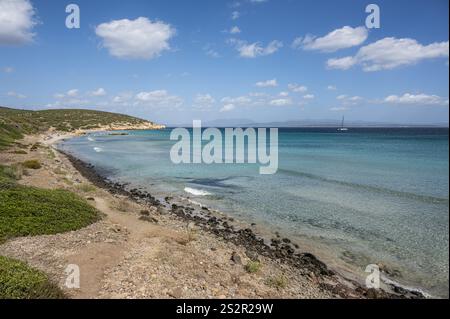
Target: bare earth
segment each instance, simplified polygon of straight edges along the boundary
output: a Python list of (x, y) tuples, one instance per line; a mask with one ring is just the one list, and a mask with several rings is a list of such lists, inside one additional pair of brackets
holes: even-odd
[[(47, 273), (71, 298), (329, 298), (337, 296), (320, 287), (321, 279), (312, 274), (306, 274), (298, 269), (259, 255), (262, 267), (257, 273), (249, 274), (244, 267), (249, 261), (244, 249), (199, 229), (193, 229), (184, 222), (169, 214), (159, 214), (156, 208), (138, 204), (118, 195), (113, 195), (102, 189), (92, 187), (87, 190), (79, 185), (90, 184), (72, 165), (65, 156), (52, 149), (51, 145), (65, 136), (27, 136), (21, 143), (30, 145), (40, 141), (44, 146), (25, 155), (20, 155), (6, 152), (0, 153), (0, 162), (7, 165), (37, 158), (44, 166), (38, 170), (29, 170), (18, 183), (26, 185), (52, 189), (61, 188), (70, 190), (89, 200), (89, 202), (105, 215), (102, 220), (83, 229), (69, 233), (13, 239), (0, 246), (0, 255), (17, 258)], [(66, 276), (65, 269), (70, 263), (80, 266), (81, 278), (81, 289), (68, 289), (65, 285)], [(156, 221), (150, 222), (139, 219), (141, 210), (148, 210)], [(285, 285), (273, 284), (282, 277)], [(233, 253), (241, 258), (230, 260)]]

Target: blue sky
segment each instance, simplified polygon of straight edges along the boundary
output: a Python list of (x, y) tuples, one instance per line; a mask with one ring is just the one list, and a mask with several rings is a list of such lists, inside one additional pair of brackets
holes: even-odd
[[(349, 121), (356, 120), (406, 123), (448, 123), (448, 91), (449, 81), (448, 26), (448, 0), (414, 1), (385, 1), (239, 0), (235, 1), (201, 0), (190, 1), (160, 0), (145, 1), (95, 0), (86, 1), (0, 0), (0, 105), (29, 108), (89, 108), (126, 113), (169, 124), (188, 123), (194, 119), (248, 119), (259, 122), (311, 119), (340, 119), (344, 113)], [(80, 29), (68, 29), (65, 25), (67, 14), (64, 9), (71, 2), (80, 7)], [(367, 29), (365, 7), (374, 2), (380, 7), (380, 29)]]

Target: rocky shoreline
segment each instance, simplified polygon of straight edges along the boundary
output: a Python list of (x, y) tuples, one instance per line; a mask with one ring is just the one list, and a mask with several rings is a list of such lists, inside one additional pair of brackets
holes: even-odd
[[(327, 267), (327, 265), (309, 253), (299, 252), (299, 247), (288, 238), (283, 238), (277, 232), (275, 237), (267, 239), (257, 236), (251, 228), (235, 224), (234, 219), (226, 216), (220, 216), (207, 207), (181, 204), (171, 197), (166, 197), (160, 200), (145, 191), (135, 188), (129, 189), (127, 184), (114, 182), (101, 175), (93, 165), (85, 162), (65, 152), (58, 150), (61, 154), (65, 156), (80, 173), (85, 178), (96, 186), (116, 195), (124, 196), (140, 204), (145, 204), (156, 208), (160, 214), (169, 214), (177, 218), (192, 224), (199, 228), (245, 249), (246, 256), (251, 260), (258, 261), (259, 256), (267, 257), (277, 262), (287, 264), (300, 270), (302, 274), (311, 278), (318, 282), (321, 288), (330, 292), (338, 298), (381, 298), (385, 299), (402, 298), (425, 298), (420, 292), (407, 290), (390, 283), (387, 289), (368, 289), (357, 282), (343, 277)], [(142, 219), (149, 218), (148, 212), (142, 211)]]

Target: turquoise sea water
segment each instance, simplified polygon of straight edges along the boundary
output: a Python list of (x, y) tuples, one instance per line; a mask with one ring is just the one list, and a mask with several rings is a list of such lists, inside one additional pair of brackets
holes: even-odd
[(335, 261), (336, 266), (363, 272), (366, 265), (380, 262), (392, 269), (398, 270), (401, 274), (392, 279), (408, 286), (419, 287), (436, 296), (448, 297), (449, 249), (449, 180), (448, 129), (368, 129), (358, 128), (340, 134), (334, 129), (279, 129), (279, 171), (274, 175), (259, 175), (259, 164), (173, 164), (168, 153), (175, 142), (169, 140), (170, 130), (128, 132), (129, 136), (115, 136), (99, 133), (72, 139), (61, 144), (61, 148), (96, 166), (111, 178), (145, 187), (153, 194), (162, 196), (168, 194), (186, 196), (248, 222), (254, 222), (282, 232), (312, 247), (323, 247), (323, 257)]

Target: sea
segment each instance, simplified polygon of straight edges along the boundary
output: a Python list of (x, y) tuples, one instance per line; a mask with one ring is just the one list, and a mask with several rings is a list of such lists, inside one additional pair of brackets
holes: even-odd
[(278, 171), (271, 175), (260, 175), (260, 164), (174, 164), (170, 157), (170, 151), (176, 141), (170, 139), (171, 128), (153, 131), (126, 131), (121, 135), (104, 132), (93, 133), (63, 141), (58, 147), (91, 164), (109, 179), (144, 188), (154, 196), (174, 196), (188, 198), (248, 223), (255, 223), (265, 229), (282, 234), (298, 242), (300, 247), (315, 254), (333, 268), (363, 279), (367, 265), (380, 264), (387, 272), (386, 279), (408, 288), (417, 289), (431, 296), (449, 298), (449, 128), (351, 128), (346, 132), (340, 132), (335, 128), (278, 128)]

